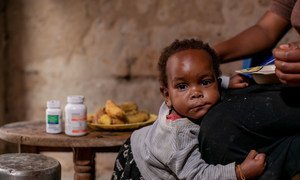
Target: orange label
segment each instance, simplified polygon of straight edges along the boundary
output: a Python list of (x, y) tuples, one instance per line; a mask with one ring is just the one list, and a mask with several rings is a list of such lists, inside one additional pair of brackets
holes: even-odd
[(81, 133), (86, 132), (86, 130), (72, 130), (72, 133)]

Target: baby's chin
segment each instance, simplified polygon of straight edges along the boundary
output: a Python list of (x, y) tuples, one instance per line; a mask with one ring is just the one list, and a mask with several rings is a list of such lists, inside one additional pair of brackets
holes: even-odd
[(207, 111), (202, 113), (196, 113), (198, 114), (188, 116), (189, 118), (190, 119), (196, 121), (198, 120), (199, 121), (203, 118)]
[(190, 114), (188, 117), (191, 119), (196, 119), (194, 120), (200, 119), (198, 120), (202, 119), (207, 112), (206, 110), (201, 110), (203, 111), (200, 111), (194, 114)]

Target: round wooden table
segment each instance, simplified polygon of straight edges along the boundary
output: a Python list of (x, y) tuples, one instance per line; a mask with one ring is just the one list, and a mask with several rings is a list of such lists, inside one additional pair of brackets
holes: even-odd
[(88, 180), (95, 179), (95, 152), (117, 152), (129, 136), (131, 135), (132, 131), (116, 132), (118, 131), (100, 131), (90, 130), (88, 134), (84, 136), (76, 137), (67, 136), (63, 133), (59, 134), (50, 134), (46, 133), (45, 128), (45, 122), (35, 121), (26, 121), (24, 122), (18, 122), (7, 124), (1, 127), (0, 128), (0, 138), (8, 142), (18, 144), (19, 152), (23, 152), (38, 153), (42, 151), (50, 151), (63, 152), (72, 151), (73, 153), (74, 171), (75, 169), (74, 178), (76, 180), (82, 180), (80, 179)]

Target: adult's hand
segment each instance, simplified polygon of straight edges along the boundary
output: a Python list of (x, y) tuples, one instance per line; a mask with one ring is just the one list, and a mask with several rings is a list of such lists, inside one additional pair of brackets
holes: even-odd
[(292, 86), (300, 86), (300, 40), (295, 42), (281, 45), (273, 50), (273, 54), (275, 58), (275, 62), (276, 70), (275, 69), (276, 74), (281, 82)]

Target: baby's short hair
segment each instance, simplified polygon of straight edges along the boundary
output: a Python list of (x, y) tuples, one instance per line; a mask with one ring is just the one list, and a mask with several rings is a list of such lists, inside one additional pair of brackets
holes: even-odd
[(219, 68), (219, 58), (215, 51), (206, 43), (200, 40), (194, 39), (185, 39), (180, 41), (176, 40), (170, 44), (170, 45), (163, 49), (163, 50), (160, 56), (158, 64), (159, 75), (159, 79), (161, 86), (166, 87), (168, 86), (166, 70), (166, 65), (169, 58), (174, 54), (178, 52), (190, 49), (197, 49), (206, 51), (211, 57), (212, 58), (213, 68), (216, 78), (220, 77), (221, 72)]

